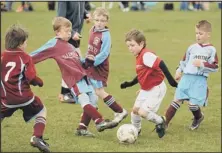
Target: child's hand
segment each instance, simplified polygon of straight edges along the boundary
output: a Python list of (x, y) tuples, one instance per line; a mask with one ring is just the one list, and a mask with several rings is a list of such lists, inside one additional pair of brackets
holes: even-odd
[(177, 81), (179, 81), (181, 79), (182, 73), (180, 72), (176, 72), (174, 79)]
[(92, 18), (90, 13), (86, 14), (86, 16), (88, 18), (85, 19), (87, 24), (90, 23)]
[(72, 39), (74, 40), (78, 40), (83, 37), (77, 32), (73, 35)]
[(202, 60), (198, 59), (196, 59), (193, 61), (193, 65), (197, 67), (201, 67), (202, 63)]
[(89, 54), (85, 56), (87, 57), (86, 58), (92, 61), (96, 60), (95, 59), (94, 55)]

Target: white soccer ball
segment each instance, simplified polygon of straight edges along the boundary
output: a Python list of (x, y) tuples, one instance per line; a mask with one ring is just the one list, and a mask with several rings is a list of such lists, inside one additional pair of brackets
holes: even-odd
[(136, 127), (134, 125), (130, 124), (125, 124), (121, 125), (117, 131), (117, 137), (120, 143), (129, 144), (130, 144), (134, 143), (137, 139), (138, 135), (138, 131)]

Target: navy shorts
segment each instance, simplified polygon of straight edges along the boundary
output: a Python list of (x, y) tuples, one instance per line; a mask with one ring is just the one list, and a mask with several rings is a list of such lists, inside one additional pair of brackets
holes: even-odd
[(13, 113), (19, 109), (21, 109), (23, 112), (23, 117), (25, 121), (26, 122), (27, 122), (39, 113), (44, 107), (44, 106), (41, 101), (37, 96), (35, 96), (34, 101), (28, 105), (21, 107), (11, 108), (5, 107), (1, 102), (1, 120), (5, 118), (5, 117), (9, 117), (13, 115)]

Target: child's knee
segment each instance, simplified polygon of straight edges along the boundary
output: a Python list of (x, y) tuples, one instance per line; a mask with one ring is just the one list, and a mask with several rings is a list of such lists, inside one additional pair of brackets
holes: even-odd
[(139, 108), (138, 107), (133, 107), (132, 113), (136, 115), (140, 115), (138, 114)]
[(190, 111), (197, 111), (200, 107), (199, 106), (195, 104), (189, 103), (188, 106)]
[(97, 95), (101, 98), (103, 99), (108, 96), (108, 93), (105, 92), (104, 88), (97, 88), (96, 90), (95, 88), (96, 95)]
[(80, 104), (83, 109), (85, 105), (90, 104), (89, 96), (85, 93), (80, 93), (82, 94), (78, 95), (78, 101)]
[(142, 118), (146, 118), (148, 114), (148, 112), (142, 109), (139, 109), (138, 113)]
[(47, 110), (45, 106), (44, 106), (42, 110), (35, 116), (38, 117), (42, 117), (46, 119), (47, 114)]

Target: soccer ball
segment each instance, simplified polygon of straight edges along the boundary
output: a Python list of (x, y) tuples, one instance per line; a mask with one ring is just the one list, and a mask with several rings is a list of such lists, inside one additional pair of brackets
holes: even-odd
[(125, 124), (121, 125), (117, 131), (117, 137), (120, 143), (129, 144), (130, 144), (134, 143), (137, 139), (138, 135), (138, 131), (136, 127), (134, 125), (130, 124)]

